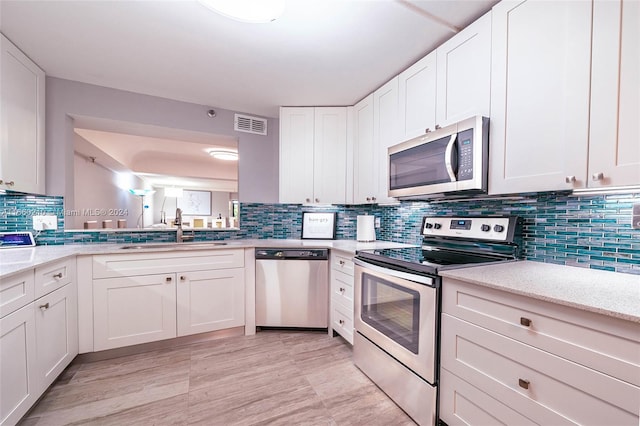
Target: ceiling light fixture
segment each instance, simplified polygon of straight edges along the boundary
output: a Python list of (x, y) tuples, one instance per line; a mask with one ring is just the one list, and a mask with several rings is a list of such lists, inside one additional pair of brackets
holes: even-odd
[(285, 0), (197, 0), (204, 6), (215, 12), (232, 19), (244, 22), (253, 23), (264, 23), (271, 22), (277, 19), (284, 13), (285, 5)]
[(231, 161), (238, 161), (238, 153), (232, 150), (216, 149), (207, 149), (206, 152), (211, 156), (215, 158), (220, 160)]

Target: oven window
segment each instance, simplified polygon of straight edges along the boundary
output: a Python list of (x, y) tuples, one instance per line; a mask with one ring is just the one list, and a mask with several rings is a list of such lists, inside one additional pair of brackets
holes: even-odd
[(447, 172), (445, 154), (450, 137), (447, 137), (426, 143), (417, 146), (391, 155), (389, 159), (390, 163), (390, 189), (399, 189), (447, 182), (451, 182), (451, 178)]
[(419, 317), (420, 295), (417, 291), (412, 290), (378, 277), (363, 272), (362, 277), (362, 296), (361, 317), (363, 321), (383, 334), (413, 353), (418, 354), (419, 332)]

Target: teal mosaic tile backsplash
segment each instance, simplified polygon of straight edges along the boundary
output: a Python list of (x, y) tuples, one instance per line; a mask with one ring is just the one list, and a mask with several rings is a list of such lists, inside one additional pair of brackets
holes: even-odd
[[(326, 208), (303, 206), (296, 204), (266, 204), (242, 203), (240, 210), (240, 230), (218, 231), (199, 231), (195, 233), (197, 241), (254, 238), (300, 238), (302, 211), (334, 211), (338, 213), (337, 239), (356, 239), (356, 215), (371, 214), (380, 218), (381, 226), (377, 231), (377, 239), (409, 243), (421, 243), (420, 228), (423, 215), (472, 215), (505, 214), (521, 216), (524, 220), (523, 257), (529, 260), (585, 267), (636, 274), (640, 274), (640, 230), (631, 229), (632, 206), (640, 202), (640, 194), (585, 196), (577, 197), (557, 193), (529, 194), (523, 199), (502, 199), (449, 202), (405, 202), (390, 206), (361, 205), (357, 206), (333, 206)], [(0, 231), (31, 230), (32, 214), (55, 214), (58, 218), (59, 231), (44, 231), (37, 236), (37, 244), (122, 243), (165, 242), (174, 240), (175, 234), (166, 231), (92, 232), (64, 232), (64, 210), (62, 197), (45, 197), (17, 194), (0, 195)]]

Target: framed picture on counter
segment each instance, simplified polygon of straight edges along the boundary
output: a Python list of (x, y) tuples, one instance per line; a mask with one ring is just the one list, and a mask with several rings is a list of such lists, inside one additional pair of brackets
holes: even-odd
[(302, 212), (302, 239), (335, 239), (337, 222), (336, 221), (337, 212)]
[(211, 216), (211, 191), (187, 190), (183, 190), (183, 196), (176, 199), (176, 203), (177, 207), (182, 209), (183, 215), (208, 216)]

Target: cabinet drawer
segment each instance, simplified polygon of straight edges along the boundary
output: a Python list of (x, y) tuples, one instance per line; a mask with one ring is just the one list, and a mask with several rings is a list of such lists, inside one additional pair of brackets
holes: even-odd
[(354, 266), (353, 262), (352, 257), (343, 256), (341, 255), (332, 253), (331, 258), (331, 265), (333, 270), (340, 271), (346, 274), (353, 276), (354, 274)]
[(573, 361), (640, 387), (640, 355), (639, 351), (640, 339), (636, 323), (555, 304), (445, 278), (442, 285), (443, 290), (442, 311), (454, 316)]
[(35, 271), (35, 298), (41, 297), (75, 280), (75, 258), (62, 261), (36, 268)]
[(440, 417), (448, 426), (467, 425), (510, 425), (535, 426), (535, 423), (472, 385), (456, 376), (445, 369), (441, 369), (440, 382)]
[(100, 255), (93, 257), (93, 278), (105, 278), (166, 273), (172, 273), (177, 270), (186, 272), (191, 271), (219, 269), (244, 267), (244, 249), (231, 249), (225, 250), (165, 252), (161, 253), (147, 253)]
[(353, 277), (342, 272), (338, 271), (332, 271), (331, 290), (332, 298), (340, 300), (344, 304), (351, 307), (351, 311), (353, 312), (354, 300)]
[(33, 269), (29, 271), (13, 275), (7, 278), (3, 278), (0, 283), (0, 318), (8, 314), (33, 301), (34, 299), (34, 274)]
[(640, 398), (640, 388), (570, 361), (443, 313), (442, 318), (441, 366), (498, 400), (537, 423), (542, 424), (567, 424), (572, 422), (588, 425), (614, 424), (619, 425), (638, 425), (638, 402)]
[(333, 330), (343, 336), (349, 343), (353, 344), (353, 334), (354, 330), (353, 323), (353, 312), (349, 312), (343, 305), (336, 303), (332, 304), (332, 326)]

